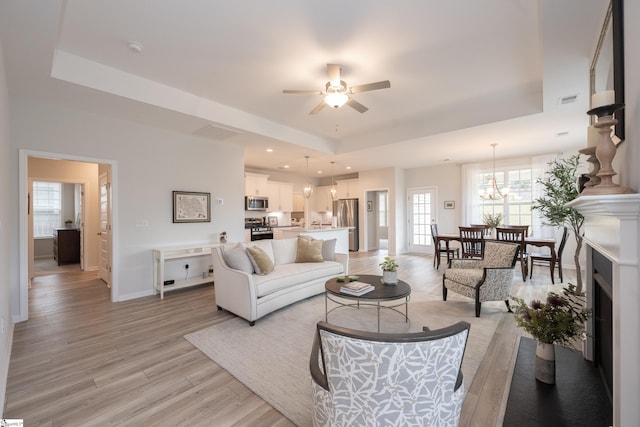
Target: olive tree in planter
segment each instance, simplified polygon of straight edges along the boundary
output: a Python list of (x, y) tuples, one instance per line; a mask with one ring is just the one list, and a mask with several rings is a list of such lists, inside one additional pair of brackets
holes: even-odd
[(582, 229), (584, 217), (575, 209), (565, 205), (579, 196), (577, 181), (578, 176), (577, 171), (580, 159), (577, 154), (568, 158), (555, 160), (548, 163), (549, 167), (544, 176), (536, 181), (543, 186), (543, 195), (533, 201), (532, 209), (540, 211), (543, 220), (543, 224), (558, 227), (567, 226), (575, 236), (576, 246), (574, 257), (577, 276), (575, 291), (577, 295), (582, 294), (582, 279), (580, 261), (580, 255), (584, 235)]

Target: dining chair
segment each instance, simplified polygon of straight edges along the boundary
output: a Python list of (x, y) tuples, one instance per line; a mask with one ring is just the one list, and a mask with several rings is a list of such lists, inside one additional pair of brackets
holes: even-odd
[(462, 253), (462, 258), (483, 258), (485, 234), (484, 228), (476, 227), (464, 227), (460, 226), (459, 229)]
[(490, 237), (491, 233), (491, 229), (487, 226), (483, 224), (470, 224), (469, 227), (475, 228), (479, 228), (483, 230), (483, 233), (486, 238)]
[(448, 263), (453, 256), (459, 257), (459, 248), (447, 248), (442, 246), (443, 241), (438, 241), (438, 229), (437, 224), (431, 224), (431, 230), (432, 238), (435, 250), (434, 255), (434, 267), (438, 270), (441, 260), (441, 256), (446, 255)]
[(522, 280), (525, 282), (528, 274), (528, 255), (526, 251), (526, 241), (525, 243), (526, 231), (524, 226), (511, 226), (507, 227), (496, 227), (496, 240), (518, 243), (519, 246), (517, 255), (517, 259), (520, 261), (521, 267)]
[[(544, 264), (549, 265), (551, 272), (550, 270), (552, 284), (555, 284), (554, 275), (554, 268), (551, 267), (551, 255), (539, 253), (530, 253), (529, 257), (531, 261), (530, 275), (529, 277), (531, 278), (533, 271), (533, 266), (535, 262), (538, 265), (542, 265)], [(562, 258), (562, 254), (566, 244), (569, 233), (568, 227), (564, 227), (563, 233), (558, 249), (556, 257), (556, 266), (558, 267), (560, 282), (563, 283)]]

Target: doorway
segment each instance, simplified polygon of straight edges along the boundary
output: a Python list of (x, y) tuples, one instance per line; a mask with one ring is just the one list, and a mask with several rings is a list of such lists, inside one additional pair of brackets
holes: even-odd
[(435, 209), (436, 203), (436, 188), (418, 188), (409, 190), (409, 251), (413, 253), (429, 253), (433, 252), (432, 244), (431, 225), (436, 223)]
[(367, 243), (367, 251), (379, 250), (388, 251), (389, 247), (389, 190), (366, 191), (366, 205)]
[(78, 182), (68, 181), (62, 178), (56, 181), (38, 178), (45, 175), (38, 173), (37, 178), (30, 174), (29, 179), (30, 209), (29, 222), (29, 277), (31, 281), (36, 277), (45, 275), (84, 270), (84, 240), (83, 231), (85, 202), (84, 197), (87, 181)]
[(100, 225), (99, 184), (99, 172), (106, 173), (110, 181), (109, 227), (110, 231), (108, 253), (107, 257), (111, 283), (110, 295), (113, 302), (117, 300), (117, 281), (113, 279), (117, 267), (113, 249), (116, 243), (115, 228), (112, 224), (114, 219), (116, 187), (115, 182), (116, 162), (111, 160), (96, 159), (77, 156), (27, 150), (19, 150), (19, 194), (23, 195), (19, 201), (19, 240), (20, 244), (19, 259), (19, 288), (19, 313), (16, 317), (18, 322), (28, 320), (28, 297), (33, 269), (32, 245), (33, 239), (32, 228), (31, 181), (44, 179), (65, 182), (82, 182), (84, 189), (81, 200), (83, 214), (80, 219), (82, 230), (82, 266), (85, 271), (95, 270), (97, 278), (99, 271), (99, 229)]

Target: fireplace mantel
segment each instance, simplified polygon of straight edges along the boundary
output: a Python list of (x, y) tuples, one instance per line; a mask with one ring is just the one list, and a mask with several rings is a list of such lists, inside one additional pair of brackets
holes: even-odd
[[(612, 298), (613, 320), (613, 413), (614, 426), (635, 426), (640, 418), (640, 410), (637, 399), (640, 394), (640, 371), (639, 367), (640, 353), (640, 270), (640, 194), (623, 194), (619, 195), (604, 195), (582, 196), (567, 204), (580, 212), (585, 218), (585, 243), (587, 247), (587, 279), (585, 283), (590, 283), (591, 255), (594, 249), (612, 262), (612, 273), (614, 286)], [(589, 347), (584, 355), (589, 359)]]

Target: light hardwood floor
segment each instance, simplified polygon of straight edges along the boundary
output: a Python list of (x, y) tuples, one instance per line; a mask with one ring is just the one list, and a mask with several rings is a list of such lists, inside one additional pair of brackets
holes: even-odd
[[(216, 309), (213, 287), (209, 285), (171, 292), (161, 301), (156, 295), (116, 304), (109, 301), (109, 291), (93, 272), (66, 271), (35, 277), (29, 298), (30, 320), (15, 325), (4, 413), (4, 418), (23, 418), (26, 426), (155, 425), (226, 426), (290, 426), (288, 420), (185, 340), (183, 335), (232, 318), (231, 314)], [(505, 310), (495, 335), (472, 384), (466, 384), (467, 391), (460, 426), (500, 426), (520, 329), (515, 328), (511, 315)], [(434, 270), (431, 256), (403, 255), (396, 257), (400, 265), (400, 278), (416, 286), (425, 286), (436, 295), (440, 295), (442, 265), (439, 271)], [(517, 269), (513, 293), (526, 299), (544, 297), (551, 287), (547, 268), (536, 267), (533, 281), (522, 282)], [(386, 251), (373, 253), (351, 253), (350, 272), (356, 274), (375, 272)], [(468, 309), (473, 310), (472, 300)]]

